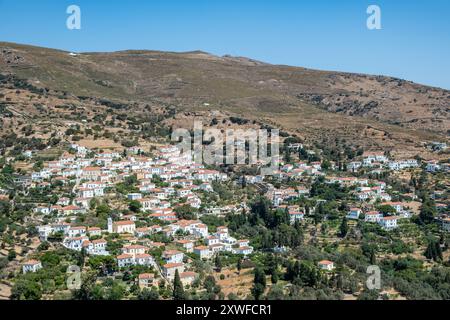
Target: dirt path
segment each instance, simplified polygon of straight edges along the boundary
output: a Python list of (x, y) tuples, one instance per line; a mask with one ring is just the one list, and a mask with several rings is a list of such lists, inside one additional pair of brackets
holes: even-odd
[(9, 300), (9, 298), (11, 294), (11, 286), (8, 284), (1, 282), (0, 283), (0, 300)]

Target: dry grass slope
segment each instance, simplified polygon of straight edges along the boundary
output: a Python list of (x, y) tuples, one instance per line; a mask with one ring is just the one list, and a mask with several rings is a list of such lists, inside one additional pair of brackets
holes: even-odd
[(406, 151), (413, 153), (422, 148), (424, 140), (446, 140), (450, 126), (450, 91), (424, 86), (401, 80), (387, 77), (311, 70), (295, 67), (272, 65), (240, 57), (219, 57), (199, 51), (183, 53), (135, 50), (107, 53), (83, 53), (75, 55), (63, 51), (8, 43), (0, 43), (0, 73), (13, 73), (21, 78), (29, 80), (33, 85), (66, 92), (75, 96), (86, 96), (125, 101), (147, 102), (157, 100), (175, 106), (182, 111), (209, 112), (215, 110), (239, 115), (246, 118), (262, 120), (295, 133), (307, 139), (320, 136), (339, 137), (362, 144), (370, 148), (392, 148), (402, 145)]

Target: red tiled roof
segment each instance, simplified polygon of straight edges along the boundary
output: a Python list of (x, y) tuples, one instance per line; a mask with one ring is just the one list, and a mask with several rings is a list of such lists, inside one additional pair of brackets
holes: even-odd
[(128, 259), (132, 258), (132, 256), (127, 254), (123, 254), (116, 257), (118, 258), (116, 259), (120, 260), (124, 259)]
[(173, 268), (185, 266), (184, 265), (183, 263), (169, 263), (164, 265), (163, 264), (163, 268), (168, 269)]

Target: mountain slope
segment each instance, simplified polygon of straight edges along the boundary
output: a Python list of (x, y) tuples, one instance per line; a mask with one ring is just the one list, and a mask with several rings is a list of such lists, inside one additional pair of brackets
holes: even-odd
[(63, 51), (8, 43), (0, 43), (0, 73), (13, 74), (28, 81), (35, 86), (61, 91), (77, 96), (97, 97), (115, 100), (144, 102), (156, 100), (176, 106), (178, 110), (197, 111), (219, 110), (251, 118), (258, 118), (295, 132), (306, 137), (324, 134), (344, 136), (349, 139), (360, 140), (365, 137), (368, 141), (379, 140), (374, 146), (385, 147), (387, 139), (396, 144), (411, 140), (416, 146), (423, 141), (434, 139), (444, 139), (450, 127), (450, 91), (421, 85), (389, 77), (310, 70), (301, 68), (268, 64), (241, 57), (218, 57), (200, 51), (181, 53), (136, 50), (108, 53), (92, 53), (72, 54)]

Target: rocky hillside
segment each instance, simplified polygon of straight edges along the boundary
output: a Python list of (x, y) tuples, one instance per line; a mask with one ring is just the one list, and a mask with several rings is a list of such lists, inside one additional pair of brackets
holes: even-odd
[(200, 51), (180, 53), (149, 51), (127, 51), (108, 53), (87, 53), (75, 54), (57, 50), (0, 42), (0, 74), (11, 75), (33, 87), (48, 91), (52, 90), (76, 99), (96, 98), (131, 103), (161, 103), (174, 106), (178, 111), (211, 114), (217, 110), (251, 119), (255, 119), (279, 126), (304, 138), (317, 137), (339, 137), (359, 143), (368, 144), (370, 148), (393, 148), (398, 145), (405, 145), (405, 150), (423, 147), (423, 142), (434, 140), (446, 141), (450, 127), (450, 91), (421, 85), (389, 77), (310, 70), (301, 68), (268, 64), (241, 57), (215, 56)]

